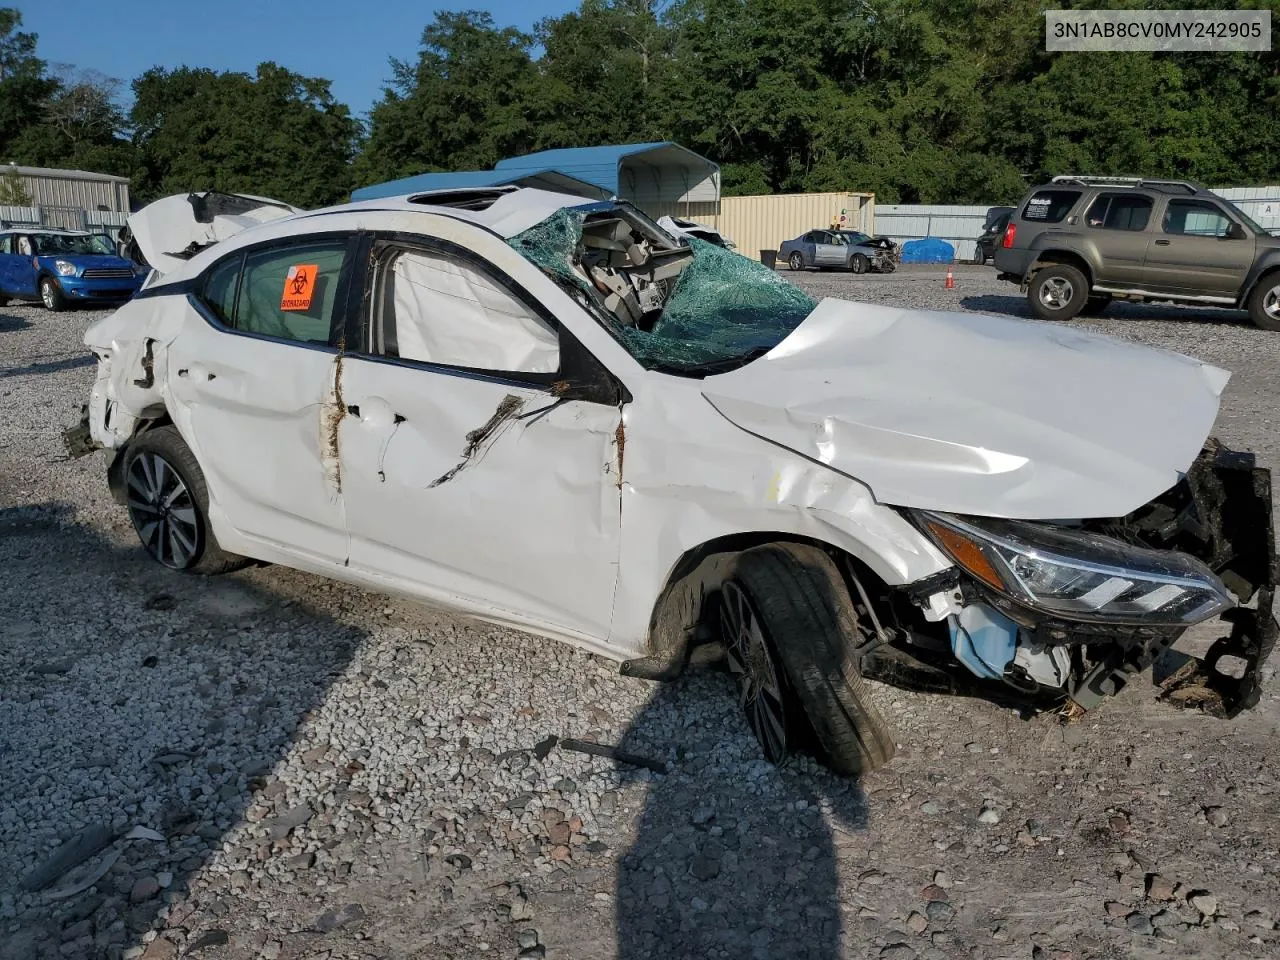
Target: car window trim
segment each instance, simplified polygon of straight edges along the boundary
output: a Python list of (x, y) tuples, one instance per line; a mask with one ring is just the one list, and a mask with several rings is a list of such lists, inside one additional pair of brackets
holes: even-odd
[(1186, 237), (1198, 239), (1211, 239), (1220, 240), (1229, 236), (1230, 226), (1226, 234), (1197, 234), (1182, 232), (1171, 232), (1167, 230), (1166, 223), (1169, 210), (1172, 205), (1179, 203), (1187, 203), (1203, 205), (1212, 208), (1230, 224), (1239, 225), (1238, 221), (1217, 203), (1210, 199), (1202, 197), (1170, 197), (1166, 202), (1161, 214), (1161, 234), (1167, 236)]
[(347, 347), (348, 355), (454, 375), (474, 374), (475, 378), (504, 384), (530, 386), (548, 389), (562, 379), (563, 357), (556, 372), (542, 373), (497, 370), (390, 356), (375, 352), (372, 341), (371, 316), (374, 272), (371, 267), (392, 249), (419, 250), (455, 258), (477, 267), (528, 308), (557, 335), (558, 344), (562, 342), (564, 331), (558, 318), (518, 283), (496, 265), (460, 244), (447, 240), (404, 231), (373, 230), (366, 233), (359, 257), (361, 293), (359, 297), (351, 297), (355, 308), (349, 312), (347, 329), (348, 343), (355, 342), (356, 348)]
[[(338, 353), (344, 350), (353, 266), (360, 247), (360, 231), (340, 230), (294, 235), (263, 241), (236, 249), (215, 260), (194, 277), (179, 283), (152, 288), (140, 293), (153, 296), (185, 294), (188, 301), (207, 323), (220, 332), (262, 341)], [(249, 255), (276, 249), (329, 243), (345, 239), (346, 246), (330, 323), (329, 338), (326, 342), (287, 339), (226, 326), (216, 315), (203, 296), (204, 285), (212, 273), (230, 259), (239, 258), (240, 262), (233, 305), (232, 323), (237, 321), (245, 265)]]

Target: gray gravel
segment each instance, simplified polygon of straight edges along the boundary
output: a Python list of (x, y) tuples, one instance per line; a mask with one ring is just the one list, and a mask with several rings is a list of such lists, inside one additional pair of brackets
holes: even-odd
[[(662, 688), (618, 677), (612, 664), (556, 643), (463, 620), (275, 566), (208, 581), (171, 575), (142, 558), (123, 513), (107, 496), (98, 457), (67, 460), (58, 431), (75, 418), (93, 376), (78, 341), (96, 314), (0, 308), (0, 723), (0, 960), (53, 957), (239, 958), (610, 957), (1266, 957), (1280, 949), (1280, 764), (1275, 749), (1280, 703), (1273, 673), (1259, 709), (1226, 724), (1158, 705), (1145, 681), (1076, 726), (1020, 719), (987, 703), (876, 690), (902, 744), (891, 768), (855, 782), (831, 776), (806, 759), (779, 771), (760, 759), (722, 674), (702, 673)], [(1125, 306), (1087, 327), (1200, 356), (1234, 371), (1219, 424), (1222, 438), (1280, 466), (1280, 446), (1271, 422), (1280, 386), (1280, 339), (1217, 311)], [(1023, 302), (988, 269), (958, 268), (951, 292), (936, 267), (882, 278), (807, 274), (800, 281), (813, 292), (911, 306), (1024, 314)], [(670, 765), (666, 775), (622, 767), (551, 744), (551, 735), (610, 742)]]

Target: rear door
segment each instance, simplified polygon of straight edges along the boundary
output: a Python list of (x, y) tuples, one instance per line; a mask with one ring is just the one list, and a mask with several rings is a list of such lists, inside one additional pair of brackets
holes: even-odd
[(166, 375), (175, 408), (171, 413), (205, 473), (215, 509), (235, 532), (264, 546), (316, 561), (341, 564), (347, 560), (347, 536), (335, 442), (341, 396), (334, 388), (355, 239), (351, 236), (330, 234), (291, 238), (229, 254), (206, 270), (184, 305), (191, 315), (166, 351)]
[(1147, 246), (1144, 271), (1147, 288), (1154, 291), (1234, 300), (1254, 260), (1255, 240), (1252, 232), (1242, 228), (1221, 206), (1211, 200), (1199, 198), (1170, 198), (1165, 203), (1159, 228), (1152, 236)]
[(1151, 196), (1130, 191), (1100, 193), (1089, 206), (1084, 215), (1084, 227), (1089, 240), (1098, 250), (1098, 274), (1094, 281), (1104, 286), (1141, 287), (1144, 281), (1143, 266), (1146, 258), (1155, 203)]

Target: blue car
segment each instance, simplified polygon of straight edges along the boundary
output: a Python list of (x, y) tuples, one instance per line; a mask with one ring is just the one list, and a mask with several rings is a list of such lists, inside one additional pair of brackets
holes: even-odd
[(117, 255), (107, 236), (45, 228), (0, 229), (0, 305), (11, 299), (42, 302), (50, 311), (60, 311), (75, 303), (124, 302), (131, 298), (142, 284), (149, 270)]

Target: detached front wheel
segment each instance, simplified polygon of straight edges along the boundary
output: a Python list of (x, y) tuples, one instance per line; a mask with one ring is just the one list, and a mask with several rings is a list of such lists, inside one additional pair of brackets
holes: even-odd
[(801, 746), (814, 742), (820, 759), (835, 772), (852, 775), (872, 771), (892, 759), (895, 748), (886, 723), (867, 697), (866, 685), (847, 653), (860, 635), (855, 612), (839, 570), (827, 553), (807, 545), (782, 543), (755, 548), (740, 554), (733, 577), (721, 587), (720, 621), (729, 669), (735, 678), (747, 722), (770, 762), (782, 763)]
[(175, 427), (168, 425), (144, 433), (130, 445), (125, 467), (126, 501), (130, 518), (144, 548), (154, 560), (173, 570), (203, 574), (223, 573), (246, 565), (249, 560), (221, 551), (208, 520), (208, 494), (202, 471)]

